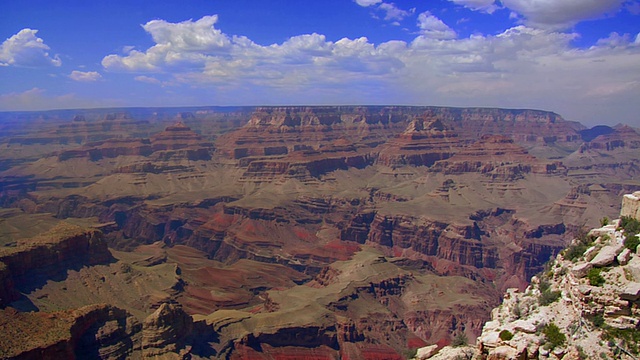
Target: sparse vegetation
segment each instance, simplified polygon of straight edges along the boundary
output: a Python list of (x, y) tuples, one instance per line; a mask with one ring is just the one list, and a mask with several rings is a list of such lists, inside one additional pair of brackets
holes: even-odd
[(578, 352), (579, 358), (584, 360), (588, 359), (588, 356), (584, 350), (582, 346), (578, 345), (577, 344), (576, 348)]
[(544, 327), (542, 331), (545, 337), (545, 338), (551, 349), (564, 345), (566, 341), (566, 336), (561, 332), (559, 328), (555, 323), (552, 322)]
[(462, 331), (457, 333), (452, 341), (451, 345), (455, 347), (463, 346), (467, 345), (468, 341), (468, 340), (465, 334)]
[(591, 320), (592, 324), (595, 326), (599, 328), (602, 328), (604, 325), (604, 318), (602, 314), (600, 313), (598, 314), (596, 314)]
[(594, 236), (589, 236), (588, 232), (585, 228), (581, 228), (575, 235), (575, 239), (574, 243), (565, 250), (563, 254), (564, 258), (570, 261), (574, 262), (583, 255), (586, 250), (591, 246), (592, 246), (595, 240)]
[(624, 230), (625, 238), (624, 242), (624, 246), (630, 250), (635, 251), (640, 243), (640, 238), (638, 238), (637, 234), (640, 233), (640, 221), (632, 217), (624, 216), (620, 220), (618, 230)]
[(609, 224), (609, 220), (606, 216), (601, 219), (600, 218), (600, 223), (601, 227), (607, 226)]
[(599, 313), (592, 318), (591, 321), (594, 326), (602, 330), (601, 338), (606, 341), (611, 347), (615, 346), (617, 340), (623, 340), (622, 344), (625, 349), (633, 354), (637, 355), (640, 354), (640, 348), (637, 343), (640, 343), (640, 332), (635, 329), (618, 329), (610, 326), (605, 323), (603, 314)]
[(418, 348), (413, 348), (415, 349), (408, 349), (404, 351), (404, 357), (407, 359), (412, 359), (416, 357)]
[(512, 313), (515, 318), (516, 316), (516, 319), (520, 319), (522, 315), (522, 311), (519, 303), (517, 302), (512, 309)]
[(550, 304), (558, 300), (561, 295), (561, 291), (553, 291), (551, 290), (549, 282), (543, 279), (540, 280), (539, 288), (541, 293), (539, 299), (538, 297), (538, 302), (540, 306), (545, 306)]
[(595, 286), (602, 286), (605, 282), (605, 280), (600, 274), (602, 270), (601, 268), (593, 268), (591, 269), (590, 269), (587, 275), (590, 285)]
[(630, 250), (635, 251), (640, 243), (640, 238), (638, 238), (637, 234), (630, 234), (625, 237), (624, 244), (624, 246)]
[(500, 339), (504, 341), (508, 341), (512, 339), (514, 335), (508, 330), (504, 329), (506, 330), (502, 330), (499, 334)]
[(633, 233), (638, 234), (636, 233), (640, 233), (640, 220), (634, 218), (629, 216), (623, 216), (620, 220), (619, 228), (617, 229), (622, 229), (624, 230), (626, 234)]

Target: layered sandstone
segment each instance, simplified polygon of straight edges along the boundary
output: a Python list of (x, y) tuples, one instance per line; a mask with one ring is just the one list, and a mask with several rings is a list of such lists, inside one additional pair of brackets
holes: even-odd
[(388, 141), (382, 148), (378, 154), (377, 163), (392, 167), (400, 165), (425, 166), (431, 166), (437, 161), (449, 158), (456, 153), (461, 144), (456, 133), (447, 127), (437, 118), (432, 115), (426, 115), (423, 117), (417, 118), (412, 120), (405, 131), (397, 137)]
[(58, 160), (63, 161), (74, 158), (87, 158), (94, 162), (104, 158), (115, 158), (119, 156), (135, 156), (148, 157), (152, 155), (152, 159), (156, 161), (165, 161), (175, 159), (202, 160), (210, 160), (213, 145), (194, 132), (181, 121), (171, 126), (168, 126), (164, 131), (154, 135), (150, 139), (142, 138), (114, 138), (96, 142), (89, 142), (79, 148), (62, 151), (58, 156)]
[(100, 232), (96, 230), (87, 230), (80, 227), (62, 223), (47, 233), (34, 238), (18, 240), (16, 246), (0, 248), (0, 278), (3, 282), (0, 286), (0, 304), (6, 305), (19, 297), (18, 288), (32, 288), (42, 281), (65, 272), (68, 268), (87, 265), (91, 265), (109, 262), (112, 257)]
[(500, 135), (485, 135), (479, 140), (455, 153), (450, 159), (439, 161), (434, 165), (433, 171), (448, 174), (459, 174), (471, 172), (478, 172), (499, 181), (511, 181), (522, 178), (529, 173), (538, 173), (549, 174), (560, 173), (564, 170), (561, 162), (544, 163), (529, 154), (525, 149), (518, 145), (510, 138)]

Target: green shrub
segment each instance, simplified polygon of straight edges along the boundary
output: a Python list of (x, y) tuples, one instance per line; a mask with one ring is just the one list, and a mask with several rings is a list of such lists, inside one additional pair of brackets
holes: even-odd
[(453, 347), (457, 347), (467, 345), (468, 341), (468, 340), (464, 332), (460, 332), (456, 334), (451, 344)]
[(624, 216), (620, 218), (619, 230), (620, 228), (624, 230), (626, 234), (634, 233), (636, 234), (640, 232), (640, 220), (636, 219), (633, 217), (628, 216)]
[(602, 328), (604, 325), (605, 324), (603, 314), (599, 313), (600, 314), (596, 314), (591, 320), (594, 326), (599, 327), (597, 328)]
[(600, 221), (601, 228), (602, 227), (603, 227), (609, 224), (609, 220), (607, 216), (603, 217)]
[(635, 251), (640, 243), (640, 238), (635, 234), (630, 234), (625, 237), (624, 244), (625, 247), (630, 250)]
[(583, 228), (578, 230), (576, 234), (574, 234), (575, 239), (574, 244), (570, 246), (565, 250), (563, 254), (564, 258), (570, 261), (574, 261), (583, 255), (586, 250), (591, 246), (592, 246), (595, 239), (593, 236), (589, 236), (586, 229)]
[(553, 303), (559, 299), (561, 295), (561, 291), (552, 291), (548, 290), (546, 291), (541, 293), (540, 298), (539, 296), (538, 302), (540, 306), (546, 306), (552, 303)]
[(636, 329), (619, 329), (607, 326), (605, 326), (605, 330), (602, 335), (603, 339), (615, 343), (617, 342), (616, 339), (623, 340), (623, 344), (626, 349), (633, 354), (638, 355), (640, 351), (639, 345), (640, 341), (640, 332)]
[(504, 341), (508, 341), (512, 339), (514, 335), (508, 330), (504, 329), (506, 330), (502, 330), (499, 334), (500, 339)]
[(552, 322), (544, 327), (542, 331), (548, 344), (550, 345), (552, 349), (556, 347), (564, 345), (566, 341), (566, 336), (563, 334), (555, 323)]
[(563, 255), (565, 259), (570, 261), (574, 261), (581, 257), (588, 248), (588, 244), (575, 244), (577, 245), (573, 245), (566, 249)]
[(601, 268), (593, 268), (591, 269), (590, 269), (587, 275), (590, 285), (595, 286), (600, 286), (604, 284), (605, 280), (600, 274), (602, 270)]

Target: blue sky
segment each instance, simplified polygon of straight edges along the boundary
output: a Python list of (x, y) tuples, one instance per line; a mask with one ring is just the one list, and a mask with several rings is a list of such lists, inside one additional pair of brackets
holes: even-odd
[(587, 125), (626, 123), (640, 127), (640, 0), (445, 0), (437, 1), (335, 0), (296, 0), (262, 1), (239, 0), (157, 1), (85, 0), (69, 1), (9, 0), (0, 2), (0, 111), (69, 108), (138, 106), (385, 104), (506, 107), (550, 110)]

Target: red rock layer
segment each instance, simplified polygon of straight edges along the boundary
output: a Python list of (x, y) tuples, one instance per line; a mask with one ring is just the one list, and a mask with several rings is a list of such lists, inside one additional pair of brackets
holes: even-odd
[(584, 144), (580, 149), (581, 154), (590, 150), (605, 151), (613, 151), (617, 149), (640, 149), (640, 134), (629, 126), (624, 125), (615, 128), (614, 132), (605, 135), (601, 135), (597, 137), (590, 142)]
[(526, 150), (520, 146), (515, 144), (513, 140), (507, 137), (498, 135), (487, 135), (471, 145), (459, 151), (449, 159), (437, 162), (431, 170), (448, 174), (459, 174), (471, 172), (482, 173), (496, 180), (507, 181), (516, 180), (531, 172), (552, 174), (561, 172), (565, 170), (560, 162), (545, 163), (528, 154)]
[(377, 159), (377, 163), (389, 166), (405, 165), (422, 166), (432, 166), (436, 161), (446, 159), (452, 156), (462, 145), (456, 133), (447, 127), (437, 118), (430, 116), (417, 118), (412, 120), (404, 132), (395, 138), (390, 140), (382, 146)]
[[(89, 158), (92, 162), (105, 158), (114, 158), (120, 156), (139, 156), (150, 157), (156, 161), (166, 161), (176, 159), (201, 160), (209, 160), (214, 146), (181, 122), (176, 124), (168, 127), (164, 131), (153, 136), (149, 139), (135, 138), (115, 138), (97, 142), (88, 143), (78, 149), (66, 150), (57, 155), (60, 162), (73, 158)], [(122, 172), (129, 172), (125, 168)]]

